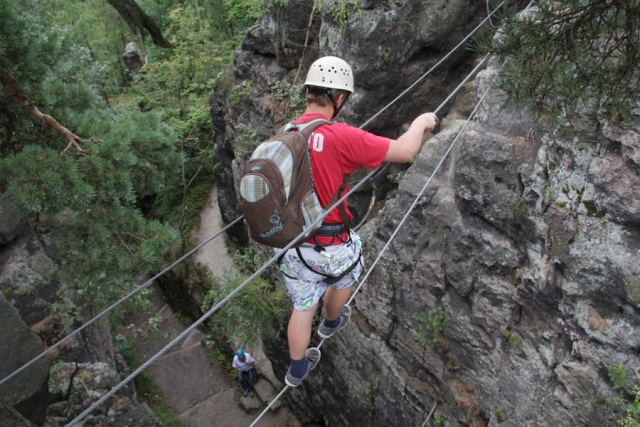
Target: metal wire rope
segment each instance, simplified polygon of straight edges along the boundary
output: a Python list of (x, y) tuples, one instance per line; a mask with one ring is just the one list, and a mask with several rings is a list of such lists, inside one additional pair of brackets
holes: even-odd
[(437, 173), (462, 134), (484, 100), (496, 79), (498, 75), (497, 73), (489, 86), (485, 91), (460, 130), (439, 162), (423, 187), (401, 220), (372, 264), (367, 273), (360, 281), (361, 282), (355, 290), (350, 298), (345, 305), (350, 305), (354, 298), (381, 258), (383, 254), (389, 246), (401, 227), (405, 222), (417, 204), (431, 182), (436, 173)]
[[(164, 354), (178, 342), (185, 337), (208, 318), (222, 307), (247, 285), (256, 278), (278, 259), (281, 253), (291, 249), (294, 245), (296, 239), (279, 251), (260, 268), (217, 304), (208, 311), (189, 327), (143, 364), (69, 423), (66, 426), (72, 426), (86, 417), (96, 407), (103, 403), (152, 363)], [(361, 128), (370, 122), (414, 87), (447, 58), (477, 31), (489, 17), (487, 17), (469, 34), (444, 57), (401, 94), (388, 104), (360, 127)], [(342, 204), (364, 182), (372, 177), (378, 169), (372, 171), (328, 209), (298, 236), (298, 238), (304, 237), (308, 231), (320, 225), (328, 213)], [(149, 281), (150, 282), (180, 262), (228, 228), (241, 220), (244, 216), (240, 216), (217, 234), (193, 250)], [(437, 113), (457, 92), (462, 86), (480, 67), (487, 60), (486, 56), (469, 74), (465, 80), (448, 96), (433, 113)], [(505, 3), (503, 1), (493, 13)], [(283, 389), (279, 396), (286, 390), (288, 386)], [(267, 409), (274, 403), (272, 402)], [(361, 285), (356, 289), (360, 289)]]
[[(86, 323), (82, 326), (60, 340), (29, 362), (8, 376), (0, 380), (0, 385), (4, 383), (34, 363), (48, 353), (62, 344), (67, 339), (75, 335), (87, 327), (96, 320), (102, 317), (107, 313), (118, 305), (126, 300), (158, 278), (194, 252), (212, 240), (224, 231), (241, 220), (244, 216), (240, 216), (222, 230), (171, 265), (135, 290), (125, 296), (113, 304), (91, 320)], [(433, 66), (418, 79), (393, 100), (365, 122), (359, 128), (363, 128), (412, 89), (432, 72), (447, 59), (473, 35), (490, 17), (487, 17), (477, 26), (459, 43)], [(353, 190), (357, 189), (360, 185), (375, 174), (371, 173), (354, 185)], [(504, 0), (496, 9), (500, 8), (504, 2)], [(350, 191), (347, 195), (351, 195), (354, 191)]]
[[(502, 1), (492, 12), (488, 8), (488, 0), (487, 1), (487, 10), (488, 16), (482, 21), (464, 38), (442, 58), (425, 73), (407, 88), (399, 95), (386, 105), (374, 115), (362, 124), (359, 128), (363, 128), (396, 102), (412, 89), (445, 61), (460, 47), (478, 30), (488, 21), (493, 28), (497, 28), (491, 23), (491, 17), (496, 11), (502, 7), (506, 0)], [(369, 208), (358, 225), (354, 228), (356, 230), (364, 224), (372, 207), (375, 202), (375, 192), (373, 192)], [(358, 182), (363, 182), (367, 179), (369, 179), (375, 174), (371, 174)], [(382, 165), (375, 170), (377, 171), (381, 170)]]
[[(502, 66), (492, 80), (492, 82), (487, 88), (472, 111), (462, 127), (439, 162), (436, 167), (408, 210), (369, 269), (363, 278), (358, 279), (359, 284), (345, 305), (349, 306), (377, 264), (395, 236), (408, 217), (408, 216), (415, 207), (433, 178), (444, 162), (450, 152), (486, 97), (489, 91), (495, 82), (502, 69)], [(257, 422), (281, 396), (290, 386), (285, 386), (280, 392), (254, 421), (249, 427), (254, 427)], [(534, 1), (532, 0), (523, 11), (528, 11)], [(323, 337), (317, 347), (319, 349), (325, 341)], [(425, 422), (426, 423), (431, 416), (435, 408), (435, 404), (429, 416)], [(486, 55), (482, 62), (486, 61), (489, 55)], [(458, 90), (464, 82), (455, 89)], [(446, 99), (441, 105), (445, 105)]]
[(398, 96), (369, 119), (362, 125), (359, 127), (362, 128), (368, 124), (401, 98), (419, 83), (436, 68), (441, 64), (469, 39), (477, 31), (481, 28), (484, 24), (496, 12), (507, 1), (505, 0), (499, 5), (464, 38), (441, 59), (424, 74)]
[[(417, 204), (419, 200), (434, 176), (438, 171), (469, 122), (485, 98), (491, 86), (484, 92), (474, 109), (454, 140), (432, 173), (427, 182), (419, 193), (403, 218), (398, 225), (377, 257), (363, 278), (358, 279), (359, 284), (345, 305), (349, 306), (373, 270), (397, 233)], [(441, 105), (435, 110), (436, 112), (443, 107), (454, 94), (465, 84), (484, 62), (488, 59), (488, 54), (466, 77)], [(290, 386), (285, 386), (281, 391), (254, 421), (249, 427), (255, 426), (256, 422), (260, 419), (275, 402)], [(315, 348), (320, 349), (325, 341), (324, 337)]]
[[(489, 19), (489, 23), (492, 28), (497, 29), (498, 27), (494, 24), (493, 23), (490, 18), (493, 13), (493, 12), (490, 11), (490, 3), (489, 5), (490, 0), (486, 0), (486, 8), (488, 15)], [(495, 9), (498, 9), (502, 6), (500, 5)]]
[(69, 427), (77, 423), (83, 419), (96, 407), (103, 403), (125, 385), (152, 363), (167, 352), (172, 347), (180, 341), (201, 324), (209, 317), (223, 306), (246, 286), (263, 272), (274, 262), (279, 258), (281, 253), (291, 249), (299, 238), (304, 238), (309, 231), (320, 225), (328, 213), (339, 206), (351, 193), (350, 191), (341, 198), (312, 223), (290, 243), (280, 250), (260, 268), (231, 292), (196, 321), (139, 367), (127, 377), (105, 394), (88, 408), (65, 426)]
[(135, 289), (124, 296), (107, 308), (75, 330), (70, 333), (53, 345), (13, 372), (9, 375), (0, 380), (0, 385), (6, 382), (26, 369), (48, 353), (58, 347), (68, 339), (76, 335), (101, 318), (117, 306), (147, 287), (154, 281), (177, 265), (185, 259), (217, 237), (229, 228), (245, 217), (241, 216), (235, 220), (202, 243), (194, 248), (160, 272)]

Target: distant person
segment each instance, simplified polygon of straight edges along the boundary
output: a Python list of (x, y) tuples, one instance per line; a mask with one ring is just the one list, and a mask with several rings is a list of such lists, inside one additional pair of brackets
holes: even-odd
[[(345, 224), (344, 216), (349, 220), (353, 219), (345, 199), (343, 216), (338, 207), (329, 213), (315, 236), (310, 238), (298, 249), (290, 249), (283, 255), (280, 267), (288, 293), (293, 303), (293, 310), (288, 326), (288, 340), (290, 356), (290, 365), (284, 381), (290, 388), (300, 385), (320, 359), (320, 350), (314, 347), (308, 348), (311, 336), (312, 323), (318, 302), (324, 296), (324, 315), (317, 332), (320, 337), (328, 339), (349, 324), (351, 314), (350, 307), (345, 305), (349, 298), (354, 284), (363, 272), (362, 239)], [(433, 130), (437, 123), (436, 114), (428, 112), (416, 117), (406, 132), (396, 140), (375, 135), (344, 123), (323, 124), (316, 128), (309, 139), (311, 165), (313, 180), (320, 203), (324, 208), (342, 185), (344, 176), (360, 168), (377, 168), (383, 162), (405, 163), (411, 161), (420, 149), (424, 133)], [(332, 120), (336, 118), (354, 89), (354, 78), (350, 66), (342, 59), (332, 56), (319, 58), (310, 66), (305, 83), (306, 111), (292, 123), (303, 124), (318, 119)], [(345, 195), (349, 188), (345, 188), (339, 196)]]
[(240, 347), (237, 351), (232, 363), (233, 368), (236, 370), (238, 377), (237, 377), (243, 389), (243, 396), (245, 397), (250, 394), (252, 398), (255, 397), (254, 382), (255, 384), (255, 359), (248, 353), (243, 351)]

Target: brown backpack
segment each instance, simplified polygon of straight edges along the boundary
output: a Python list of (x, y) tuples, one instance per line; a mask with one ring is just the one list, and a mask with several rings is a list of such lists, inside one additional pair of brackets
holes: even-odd
[[(321, 224), (311, 225), (325, 213), (316, 193), (313, 181), (309, 151), (309, 139), (311, 134), (319, 125), (332, 123), (323, 119), (317, 119), (303, 124), (288, 124), (276, 135), (260, 144), (244, 167), (240, 185), (240, 203), (245, 219), (248, 223), (251, 237), (257, 242), (274, 247), (283, 248), (293, 241), (297, 247), (314, 234)], [(346, 180), (327, 205), (333, 205), (346, 185)]]

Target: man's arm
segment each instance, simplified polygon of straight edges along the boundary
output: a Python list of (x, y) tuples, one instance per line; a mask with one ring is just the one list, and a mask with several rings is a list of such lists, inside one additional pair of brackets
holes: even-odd
[(424, 133), (433, 130), (437, 123), (437, 116), (433, 113), (425, 113), (415, 118), (407, 131), (396, 140), (390, 140), (390, 145), (384, 160), (388, 162), (399, 163), (406, 163), (413, 159), (420, 149)]

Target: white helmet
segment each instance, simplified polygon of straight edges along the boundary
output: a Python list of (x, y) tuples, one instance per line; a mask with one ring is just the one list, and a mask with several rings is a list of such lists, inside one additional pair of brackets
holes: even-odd
[(354, 89), (354, 79), (352, 70), (346, 61), (334, 56), (326, 56), (315, 61), (310, 67), (304, 84), (310, 86), (344, 90), (353, 93)]

